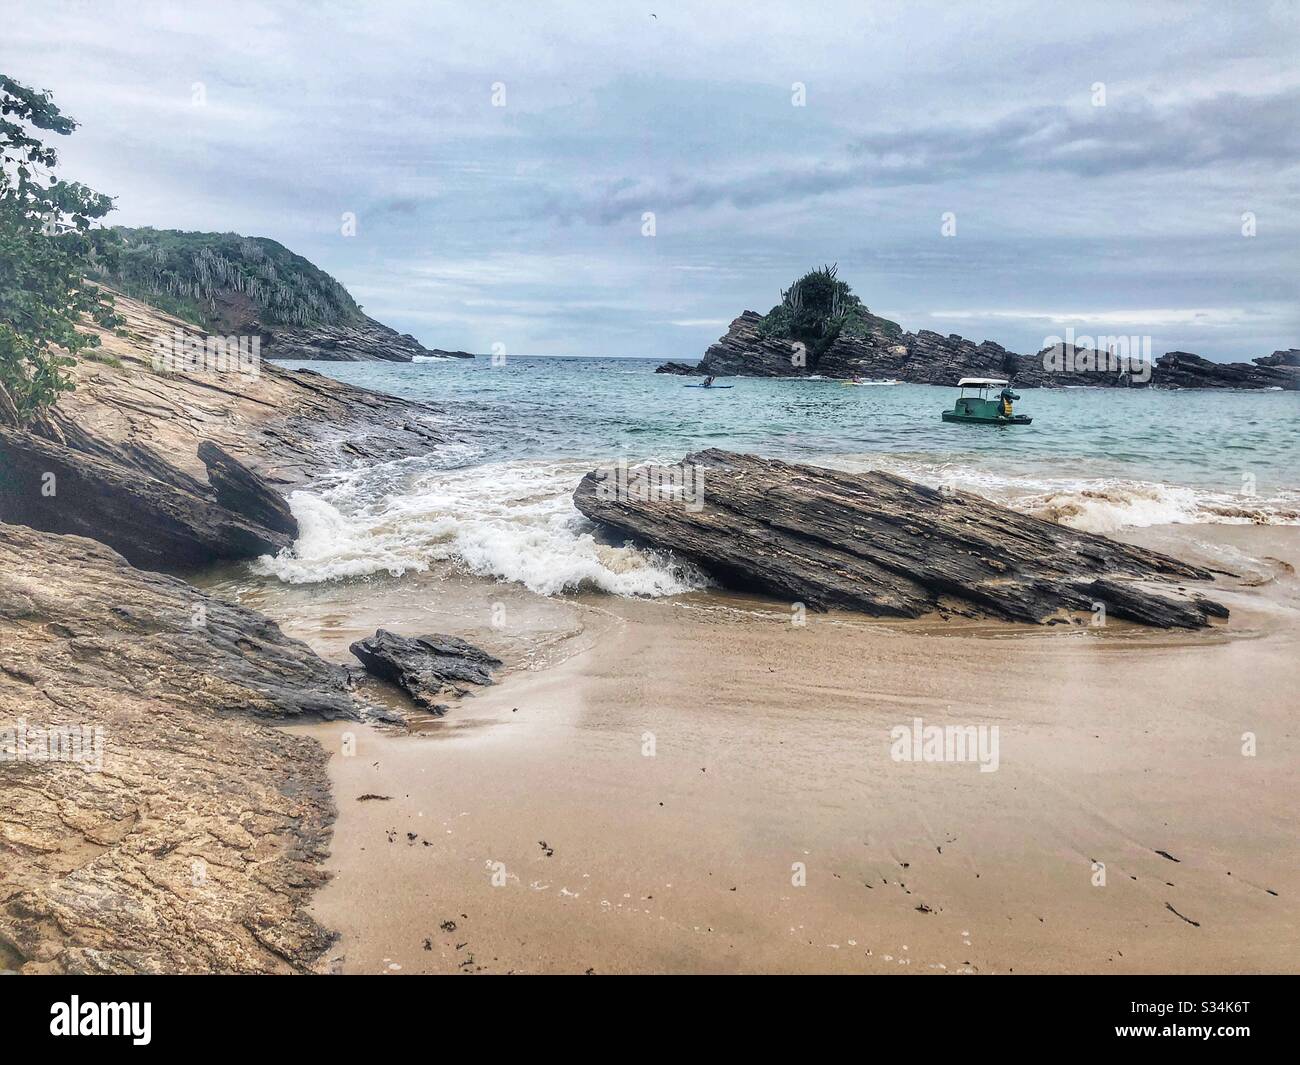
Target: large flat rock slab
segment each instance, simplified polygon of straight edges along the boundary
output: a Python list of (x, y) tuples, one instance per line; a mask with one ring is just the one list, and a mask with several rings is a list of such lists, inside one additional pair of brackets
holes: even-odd
[[(1186, 582), (1211, 580), (1211, 573), (1176, 559), (1025, 515), (968, 493), (939, 491), (880, 471), (856, 474), (717, 450), (689, 454), (681, 466), (592, 471), (575, 490), (574, 503), (584, 515), (627, 536), (693, 561), (725, 587), (766, 594), (815, 609), (843, 608), (880, 616), (910, 618), (941, 610), (1034, 623), (1103, 605), (1108, 615), (1158, 627), (1197, 628), (1228, 614), (1224, 606), (1185, 590)], [(685, 493), (670, 486), (685, 483)]]

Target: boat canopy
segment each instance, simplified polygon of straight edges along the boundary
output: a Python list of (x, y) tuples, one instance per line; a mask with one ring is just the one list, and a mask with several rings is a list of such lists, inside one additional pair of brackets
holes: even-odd
[(962, 378), (958, 383), (958, 387), (976, 386), (981, 387), (1004, 385), (1008, 384), (1008, 381), (1003, 379), (983, 378)]

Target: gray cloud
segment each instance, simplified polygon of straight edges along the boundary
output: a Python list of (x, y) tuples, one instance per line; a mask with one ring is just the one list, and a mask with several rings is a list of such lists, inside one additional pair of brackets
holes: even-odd
[(660, 209), (709, 208), (723, 203), (740, 209), (851, 190), (934, 184), (1028, 171), (1061, 172), (1080, 178), (1118, 177), (1137, 171), (1197, 171), (1222, 166), (1238, 169), (1261, 165), (1290, 169), (1300, 168), (1300, 86), (1258, 95), (1224, 92), (1207, 98), (1164, 102), (1125, 96), (1101, 106), (1032, 106), (983, 124), (917, 126), (865, 135), (842, 151), (840, 162), (807, 161), (722, 178), (675, 175), (668, 180), (640, 181), (619, 177), (578, 205), (556, 194), (550, 208), (568, 219), (576, 212), (595, 224), (612, 224), (649, 205)]
[[(119, 222), (270, 235), (335, 274), (378, 316), (436, 346), (482, 350), (499, 341), (511, 351), (697, 356), (741, 308), (767, 309), (795, 274), (832, 259), (873, 309), (912, 327), (967, 329), (1021, 350), (1037, 350), (1044, 314), (1161, 312), (1161, 338), (1213, 357), (1247, 357), (1300, 339), (1300, 235), (1299, 8), (1283, 4), (1228, 8), (1217, 0), (1173, 6), (1097, 0), (1068, 5), (1002, 0), (971, 6), (831, 0), (814, 8), (770, 0), (656, 0), (656, 21), (640, 9), (590, 2), (419, 5), (375, 0), (360, 8), (285, 0), (229, 0), (221, 6), (51, 2), (6, 11), (3, 70), (51, 91), (83, 127), (60, 144), (65, 173), (117, 197)], [(641, 213), (656, 212), (657, 236), (640, 236)], [(1090, 107), (1091, 85), (1106, 83), (1108, 106)], [(357, 237), (340, 235), (342, 212), (357, 214)], [(958, 217), (956, 238), (939, 235), (943, 212)], [(1240, 218), (1254, 212), (1259, 236), (1243, 239)], [(508, 106), (492, 107), (491, 86), (506, 85)], [(805, 85), (807, 107), (792, 107), (793, 83)]]

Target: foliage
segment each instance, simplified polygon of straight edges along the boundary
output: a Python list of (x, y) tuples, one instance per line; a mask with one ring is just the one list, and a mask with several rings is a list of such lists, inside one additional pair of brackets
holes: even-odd
[(759, 327), (760, 335), (798, 340), (808, 346), (814, 364), (841, 334), (864, 336), (878, 331), (894, 337), (902, 332), (896, 323), (872, 315), (846, 282), (839, 280), (837, 263), (810, 271), (781, 293), (781, 301), (763, 319)]
[(0, 390), (8, 396), (3, 408), (24, 423), (57, 399), (58, 394), (73, 387), (67, 372), (79, 352), (99, 345), (99, 337), (79, 329), (84, 316), (104, 327), (116, 325), (111, 297), (85, 278), (88, 271), (111, 258), (114, 243), (109, 231), (91, 225), (114, 208), (111, 199), (79, 183), (60, 180), (52, 174), (58, 153), (39, 139), (39, 131), (67, 136), (77, 124), (58, 109), (49, 93), (33, 90), (0, 73)]
[(98, 275), (128, 296), (136, 297), (204, 327), (218, 314), (218, 302), (232, 293), (240, 294), (256, 307), (263, 323), (300, 326), (353, 324), (364, 318), (360, 308), (339, 282), (304, 258), (293, 253), (274, 240), (229, 233), (186, 232), (150, 228), (117, 228), (123, 247), (112, 264), (106, 264)]

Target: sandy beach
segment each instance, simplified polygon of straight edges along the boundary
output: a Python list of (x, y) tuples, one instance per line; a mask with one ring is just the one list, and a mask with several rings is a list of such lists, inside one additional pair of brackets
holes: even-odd
[[(511, 586), (434, 574), (359, 593), (345, 585), (245, 590), (244, 601), (283, 619), (286, 630), (336, 661), (380, 620), (399, 631), (435, 631), (452, 616), (513, 667), (502, 682), (405, 735), (350, 723), (294, 726), (323, 742), (339, 812), (323, 887), (311, 912), (341, 936), (321, 967), (354, 973), (667, 972), (1295, 972), (1297, 753), (1293, 667), (1300, 638), (1300, 531), (1290, 527), (1169, 526), (1129, 531), (1128, 540), (1236, 571), (1214, 588), (1234, 615), (1212, 631), (1170, 635), (1123, 624), (1034, 627), (957, 621), (886, 623), (849, 615), (810, 615), (800, 628), (778, 602), (707, 592), (654, 601), (592, 595), (546, 600)], [(892, 758), (891, 729), (923, 724), (997, 727), (997, 768)], [(509, 622), (492, 628), (493, 603)]]
[[(922, 3), (411, 4), (110, 4), (11, 5), (0, 80), (0, 975), (64, 977), (13, 982), (5, 1044), (186, 1048), (191, 1041), (334, 1054), (370, 1030), (326, 1017), (420, 1016), (433, 985), (337, 981), (182, 984), (180, 976), (870, 976), (874, 1014), (966, 1055), (987, 1029), (1005, 1046), (1293, 1041), (1294, 1009), (1280, 976), (1300, 975), (1300, 213), (1300, 4)], [(1119, 977), (925, 984), (888, 976)]]

